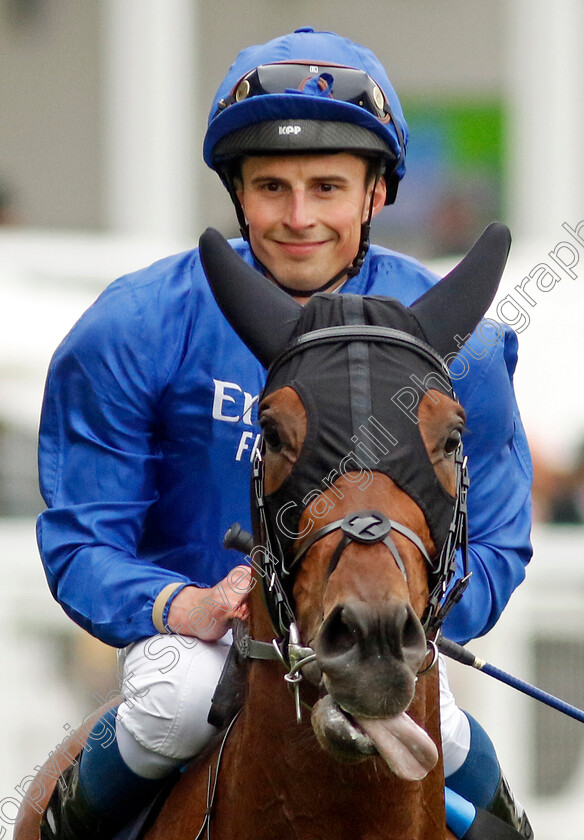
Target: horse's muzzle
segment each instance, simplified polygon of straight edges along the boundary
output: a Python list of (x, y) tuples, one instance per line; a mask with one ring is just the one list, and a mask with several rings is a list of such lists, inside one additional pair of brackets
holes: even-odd
[(411, 605), (402, 599), (391, 598), (379, 608), (355, 599), (335, 606), (321, 625), (314, 647), (327, 690), (341, 707), (352, 715), (379, 718), (398, 714), (409, 706), (414, 694), (416, 675), (426, 655), (427, 647), (423, 628)]

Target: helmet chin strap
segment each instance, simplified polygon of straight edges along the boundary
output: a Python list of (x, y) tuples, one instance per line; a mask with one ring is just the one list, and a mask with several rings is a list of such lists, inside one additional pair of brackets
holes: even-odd
[(370, 233), (376, 187), (383, 173), (384, 167), (382, 162), (376, 173), (370, 200), (367, 220), (361, 224), (361, 232), (359, 248), (357, 253), (351, 264), (342, 269), (330, 279), (316, 289), (304, 290), (290, 287), (282, 283), (257, 257), (252, 248), (249, 233), (249, 227), (240, 201), (231, 178), (223, 179), (235, 208), (241, 234), (250, 246), (254, 259), (261, 268), (264, 274), (280, 288), (292, 297), (305, 298), (326, 291), (337, 283), (344, 277), (348, 279), (358, 274), (362, 266), (370, 246)]

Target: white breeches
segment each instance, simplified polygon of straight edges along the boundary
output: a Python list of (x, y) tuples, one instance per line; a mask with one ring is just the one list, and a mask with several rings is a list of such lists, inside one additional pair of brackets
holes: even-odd
[(444, 771), (446, 778), (460, 768), (464, 762), (468, 754), (470, 746), (470, 726), (468, 718), (457, 705), (449, 685), (446, 665), (444, 657), (440, 654), (438, 663), (439, 671), (440, 697), (441, 730), (444, 766)]
[[(119, 707), (116, 728), (116, 736), (121, 754), (128, 766), (138, 775), (148, 778), (162, 778), (194, 756), (202, 749), (217, 730), (206, 722), (211, 703), (232, 639), (230, 632), (217, 642), (205, 642), (194, 638), (175, 635), (159, 635), (134, 643), (120, 653), (124, 702)], [(470, 730), (468, 720), (456, 704), (448, 683), (444, 659), (439, 657), (442, 742), (446, 776), (455, 772), (465, 760), (470, 745)]]
[(232, 635), (230, 631), (219, 642), (205, 642), (195, 638), (176, 635), (158, 635), (136, 642), (121, 652), (123, 702), (118, 709), (116, 735), (121, 754), (128, 766), (136, 773), (147, 778), (161, 778), (199, 752), (217, 730), (206, 722), (213, 695), (232, 641)]

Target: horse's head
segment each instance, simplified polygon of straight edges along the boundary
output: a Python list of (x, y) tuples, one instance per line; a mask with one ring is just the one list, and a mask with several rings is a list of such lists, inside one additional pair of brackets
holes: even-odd
[(483, 316), (496, 291), (510, 245), (507, 228), (492, 224), (460, 265), (409, 308), (390, 298), (316, 294), (304, 308), (240, 260), (218, 233), (208, 230), (200, 240), (203, 263), (217, 302), (236, 331), (270, 373), (258, 407), (263, 434), (263, 453), (254, 470), (256, 537), (264, 548), (264, 589), (275, 632), (286, 638), (298, 624), (303, 645), (314, 650), (317, 660), (304, 668), (304, 676), (321, 686), (321, 698), (314, 708), (312, 722), (321, 743), (340, 757), (351, 758), (380, 751), (398, 775), (420, 779), (437, 760), (436, 748), (405, 713), (414, 696), (417, 675), (427, 655), (426, 631), (436, 620), (439, 603), (452, 576), (465, 522), (465, 475), (460, 449), (465, 415), (454, 394), (444, 358), (453, 357)]

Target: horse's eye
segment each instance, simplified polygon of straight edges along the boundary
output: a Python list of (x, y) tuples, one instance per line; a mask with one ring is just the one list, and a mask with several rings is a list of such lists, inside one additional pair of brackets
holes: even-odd
[(460, 429), (453, 429), (449, 434), (445, 442), (444, 450), (447, 455), (450, 455), (454, 453), (460, 444), (462, 438)]
[(276, 426), (270, 423), (266, 423), (262, 428), (263, 438), (268, 448), (273, 451), (280, 451), (282, 447), (282, 441)]

